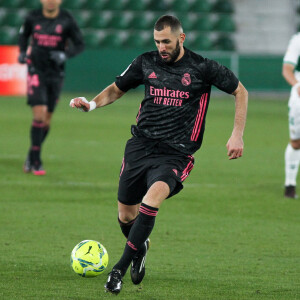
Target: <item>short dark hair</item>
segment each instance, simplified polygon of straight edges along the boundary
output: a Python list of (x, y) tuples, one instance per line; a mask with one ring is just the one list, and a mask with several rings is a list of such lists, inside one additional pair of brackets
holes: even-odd
[(162, 15), (156, 22), (154, 28), (156, 31), (160, 31), (164, 29), (166, 27), (170, 27), (172, 32), (176, 32), (183, 29), (180, 21), (179, 20), (179, 19), (174, 16), (170, 15)]

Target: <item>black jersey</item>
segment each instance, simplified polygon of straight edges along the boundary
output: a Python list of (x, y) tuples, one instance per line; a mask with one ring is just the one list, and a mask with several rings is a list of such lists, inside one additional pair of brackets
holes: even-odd
[[(19, 43), (20, 51), (29, 53), (28, 56), (28, 65), (34, 68), (35, 71), (42, 73), (48, 76), (56, 76), (64, 74), (64, 64), (58, 65), (50, 59), (50, 51), (64, 51), (68, 57), (72, 57), (84, 50), (84, 44), (82, 36), (77, 24), (69, 12), (61, 8), (57, 18), (47, 18), (43, 15), (42, 9), (32, 10), (27, 16), (19, 34)], [(31, 37), (30, 47), (27, 52), (29, 38)]]
[(118, 77), (115, 82), (119, 89), (125, 92), (142, 84), (145, 84), (145, 95), (138, 112), (137, 117), (137, 125), (132, 127), (132, 131), (133, 135), (143, 137), (151, 140), (163, 142), (183, 153), (187, 154), (191, 154), (200, 148), (202, 141), (205, 128), (205, 120), (210, 98), (211, 86), (214, 85), (219, 89), (230, 94), (234, 92), (238, 85), (238, 80), (232, 71), (213, 60), (205, 58), (185, 48), (185, 52), (183, 57), (178, 61), (169, 65), (164, 62), (157, 51), (148, 52), (143, 54), (136, 58), (128, 68)]

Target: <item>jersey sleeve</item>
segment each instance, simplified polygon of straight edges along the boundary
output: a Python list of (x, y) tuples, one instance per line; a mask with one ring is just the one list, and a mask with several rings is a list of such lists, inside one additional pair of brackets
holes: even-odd
[(85, 45), (84, 42), (83, 37), (79, 28), (76, 22), (72, 16), (70, 15), (69, 14), (70, 20), (70, 25), (69, 34), (68, 38), (72, 41), (70, 42), (69, 42), (66, 49), (66, 53), (68, 57), (72, 57), (80, 53), (84, 50)]
[(19, 33), (18, 43), (20, 50), (20, 52), (26, 52), (28, 45), (28, 40), (32, 32), (32, 27), (30, 15), (29, 15), (25, 18), (25, 22), (24, 23), (21, 27)]
[(143, 84), (143, 77), (144, 79), (142, 68), (142, 56), (139, 56), (132, 62), (122, 74), (116, 77), (116, 79), (115, 83), (118, 87), (118, 88), (124, 92), (126, 92), (130, 89), (133, 89), (142, 84)]
[(233, 72), (226, 67), (213, 60), (206, 59), (206, 72), (205, 76), (207, 80), (208, 83), (215, 86), (219, 89), (229, 94), (232, 94), (236, 89), (238, 85), (239, 81), (238, 79)]
[(288, 45), (287, 50), (285, 54), (283, 59), (283, 63), (288, 63), (293, 65), (296, 66), (298, 62), (298, 59), (300, 55), (300, 35), (298, 34), (292, 37)]

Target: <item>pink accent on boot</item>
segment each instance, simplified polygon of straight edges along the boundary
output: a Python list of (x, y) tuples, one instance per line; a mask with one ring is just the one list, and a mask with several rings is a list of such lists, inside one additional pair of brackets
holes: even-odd
[(44, 170), (32, 170), (33, 175), (40, 176), (46, 175), (46, 171)]

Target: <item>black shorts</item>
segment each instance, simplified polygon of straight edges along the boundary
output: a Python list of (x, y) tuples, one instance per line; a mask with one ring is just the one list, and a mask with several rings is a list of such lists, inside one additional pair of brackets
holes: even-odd
[(120, 177), (118, 195), (118, 200), (122, 203), (128, 205), (134, 205), (142, 202), (142, 200), (147, 191), (154, 182), (161, 181), (166, 182), (170, 188), (170, 194), (168, 198), (178, 193), (183, 187), (182, 183), (188, 176), (194, 165), (194, 156), (182, 154), (174, 149), (166, 146), (162, 147), (158, 144), (150, 150), (145, 145), (141, 139), (136, 137), (133, 137), (127, 142), (124, 156), (120, 172)]
[(58, 102), (60, 93), (63, 85), (63, 77), (60, 76), (56, 77), (49, 77), (36, 73), (28, 73), (27, 78), (27, 101), (28, 105), (32, 106), (41, 105), (46, 105), (48, 108), (48, 112), (53, 112)]

